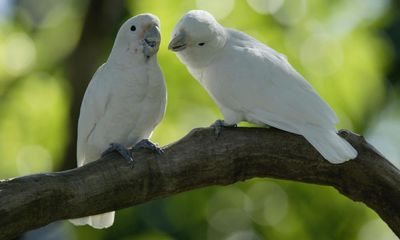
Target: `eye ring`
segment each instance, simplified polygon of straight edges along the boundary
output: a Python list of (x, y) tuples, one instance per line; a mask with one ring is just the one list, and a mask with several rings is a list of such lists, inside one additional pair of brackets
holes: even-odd
[(200, 42), (202, 43), (198, 43), (198, 46), (204, 46), (205, 44), (205, 42)]
[(136, 26), (134, 25), (133, 24), (130, 28), (131, 31), (135, 31), (136, 30)]

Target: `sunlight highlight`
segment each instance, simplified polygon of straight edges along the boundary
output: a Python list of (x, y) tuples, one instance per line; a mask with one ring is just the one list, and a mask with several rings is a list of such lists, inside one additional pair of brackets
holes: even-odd
[(250, 215), (253, 221), (261, 225), (267, 225), (274, 226), (280, 223), (284, 218), (287, 214), (289, 205), (288, 202), (288, 198), (286, 193), (278, 184), (271, 182), (260, 182), (253, 185), (247, 192), (248, 199), (252, 202), (246, 202), (245, 209), (248, 215)]
[(52, 169), (52, 158), (49, 152), (43, 147), (39, 145), (26, 145), (19, 151), (17, 157), (16, 162), (18, 171), (20, 175), (24, 175), (42, 172), (50, 172)]
[(247, 0), (248, 3), (253, 10), (258, 13), (263, 14), (272, 14), (276, 12), (282, 6), (284, 2), (284, 0)]
[(196, 2), (196, 6), (200, 9), (205, 10), (211, 13), (217, 20), (222, 19), (228, 16), (234, 8), (235, 2), (234, 0), (221, 0), (217, 1), (211, 0), (197, 0)]
[(18, 75), (22, 74), (30, 69), (34, 63), (36, 58), (36, 49), (34, 44), (32, 40), (29, 36), (24, 33), (16, 33), (9, 36), (1, 47), (1, 63), (7, 72), (12, 75)]

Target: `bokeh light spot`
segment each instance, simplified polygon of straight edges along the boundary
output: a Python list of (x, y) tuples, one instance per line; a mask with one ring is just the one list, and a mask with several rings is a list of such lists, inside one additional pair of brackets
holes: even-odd
[(234, 187), (230, 187), (230, 188), (216, 192), (211, 198), (208, 203), (207, 210), (207, 217), (210, 228), (209, 231), (209, 239), (220, 239), (216, 236), (214, 236), (219, 234), (225, 236), (237, 231), (242, 231), (251, 229), (251, 219), (249, 218), (244, 210), (245, 203), (250, 201), (244, 192), (239, 189)]
[(225, 208), (229, 209), (238, 208), (242, 208), (250, 201), (246, 195), (240, 189), (232, 187), (225, 189), (217, 192), (212, 196), (208, 202), (207, 209), (207, 215), (209, 219), (218, 211)]
[(392, 100), (388, 107), (385, 108), (382, 112), (371, 125), (365, 134), (367, 141), (373, 145), (377, 149), (391, 162), (398, 168), (400, 169), (400, 150), (398, 144), (400, 141), (400, 115), (397, 113), (400, 108), (400, 101)]
[(248, 3), (253, 10), (258, 13), (263, 14), (270, 14), (274, 13), (281, 7), (284, 2), (284, 0), (247, 0)]
[(32, 66), (36, 58), (36, 49), (34, 44), (31, 38), (27, 35), (23, 33), (14, 33), (8, 37), (2, 47), (1, 63), (7, 72), (12, 75), (19, 75), (29, 70)]
[(379, 239), (390, 240), (398, 240), (398, 239), (394, 233), (390, 231), (385, 231), (386, 227), (387, 228), (385, 224), (382, 220), (378, 219), (377, 220), (373, 220), (366, 223), (361, 229), (358, 235), (358, 240), (375, 240)]
[(19, 174), (24, 175), (35, 173), (44, 172), (48, 172), (52, 170), (52, 158), (49, 152), (43, 147), (39, 145), (27, 145), (23, 147), (20, 150), (17, 155), (17, 159), (16, 163)]
[(274, 17), (280, 24), (289, 26), (297, 24), (301, 20), (305, 17), (307, 10), (307, 0), (296, 0), (294, 1), (284, 1), (284, 2), (280, 8), (273, 14)]
[(229, 15), (233, 9), (235, 4), (235, 0), (221, 0), (217, 1), (213, 0), (196, 0), (196, 4), (199, 9), (205, 10), (209, 12), (217, 19), (222, 19)]
[(338, 41), (330, 40), (329, 37), (319, 34), (315, 34), (306, 40), (301, 47), (300, 52), (300, 60), (306, 70), (318, 77), (325, 77), (333, 74), (337, 72), (343, 64), (344, 60), (344, 55), (342, 47)]
[(239, 230), (245, 230), (249, 228), (250, 226), (251, 221), (250, 220), (246, 215), (243, 209), (235, 208), (231, 208), (233, 209), (223, 209), (215, 213), (211, 218), (209, 222), (209, 225), (219, 232), (228, 233), (230, 233)]
[(226, 240), (261, 240), (262, 238), (257, 234), (253, 231), (238, 231), (233, 233), (226, 238)]
[(245, 210), (251, 217), (253, 221), (261, 225), (269, 225), (274, 226), (280, 223), (287, 214), (289, 205), (287, 195), (285, 191), (277, 184), (272, 182), (260, 182), (253, 185), (247, 192), (247, 197), (252, 202), (246, 202)]

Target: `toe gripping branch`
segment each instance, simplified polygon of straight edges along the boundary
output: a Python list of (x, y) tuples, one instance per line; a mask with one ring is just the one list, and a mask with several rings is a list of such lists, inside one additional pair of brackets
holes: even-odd
[(215, 131), (215, 135), (217, 139), (220, 135), (224, 127), (225, 128), (232, 128), (237, 127), (237, 124), (230, 125), (226, 124), (224, 120), (221, 120), (219, 119), (215, 121), (210, 127), (214, 128)]
[(160, 154), (164, 153), (164, 150), (153, 143), (147, 139), (144, 139), (139, 142), (133, 147), (133, 150), (146, 149), (148, 149), (157, 153)]
[(111, 143), (109, 148), (103, 152), (101, 156), (103, 157), (106, 155), (115, 151), (119, 153), (122, 157), (128, 161), (128, 163), (133, 165), (133, 156), (130, 150), (124, 146), (118, 143)]
[[(103, 152), (101, 156), (103, 157), (106, 155), (115, 151), (119, 153), (123, 158), (127, 160), (129, 164), (133, 167), (134, 163), (133, 155), (129, 149), (122, 145), (118, 143), (111, 143), (109, 148)], [(141, 149), (148, 149), (157, 153), (157, 154), (161, 154), (164, 153), (164, 150), (148, 140), (149, 139), (143, 139), (135, 145), (132, 149), (135, 151)]]

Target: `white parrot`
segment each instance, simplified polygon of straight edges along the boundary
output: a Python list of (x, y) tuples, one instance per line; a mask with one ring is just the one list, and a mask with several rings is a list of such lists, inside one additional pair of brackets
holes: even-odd
[(267, 125), (297, 134), (303, 135), (319, 152), (325, 159), (332, 163), (340, 163), (357, 157), (357, 151), (346, 141), (338, 135), (335, 126), (338, 121), (336, 114), (319, 96), (307, 81), (290, 65), (285, 56), (277, 52), (244, 33), (233, 29), (225, 28), (217, 22), (213, 16), (206, 11), (198, 10), (191, 10), (175, 26), (168, 49), (176, 52), (178, 57), (197, 81), (205, 88), (221, 110), (225, 120), (218, 120), (213, 125), (217, 130), (225, 126), (233, 126), (242, 121), (248, 121), (256, 124)]
[[(163, 117), (166, 105), (166, 88), (164, 79), (156, 57), (161, 39), (159, 27), (160, 23), (158, 18), (151, 14), (142, 14), (131, 18), (124, 23), (119, 30), (108, 60), (97, 71), (89, 84), (82, 102), (78, 126), (77, 153), (77, 159), (78, 167), (96, 160), (103, 155), (116, 150), (132, 163), (133, 159), (127, 147), (142, 148), (150, 148), (160, 153), (163, 151), (147, 140), (151, 135), (153, 130)], [(95, 228), (103, 228), (110, 227), (114, 220), (114, 212), (107, 213), (70, 220), (74, 225), (83, 225), (87, 224)]]

